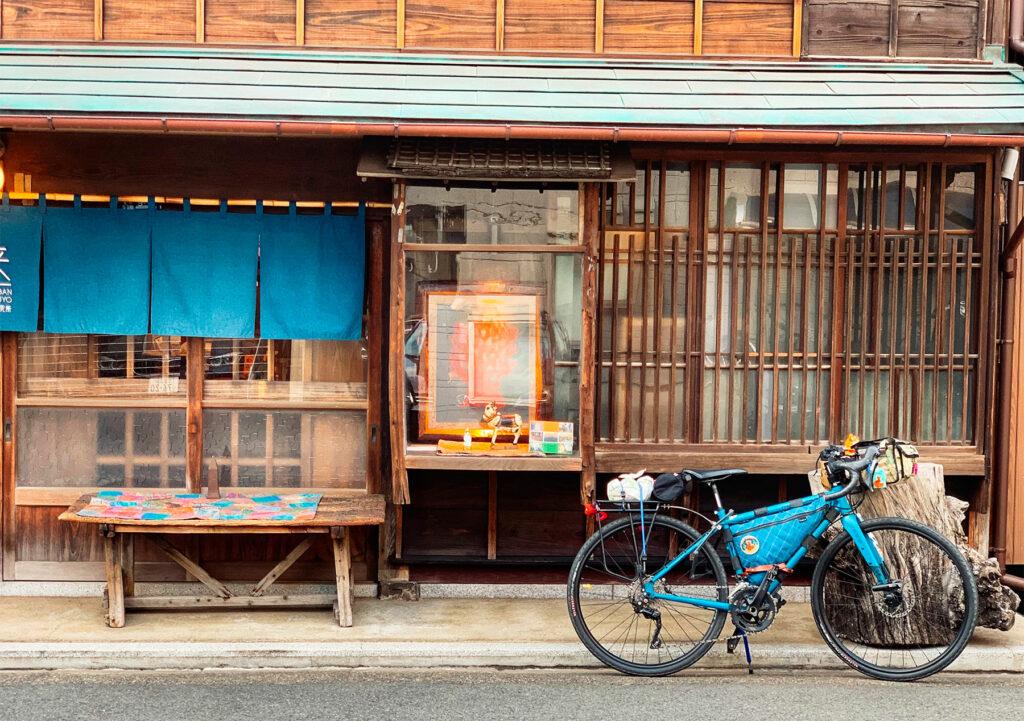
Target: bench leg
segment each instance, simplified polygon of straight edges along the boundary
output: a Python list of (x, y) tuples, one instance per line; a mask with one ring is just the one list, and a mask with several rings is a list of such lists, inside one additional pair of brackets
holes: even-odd
[(119, 533), (121, 553), (124, 595), (128, 597), (135, 595), (134, 560), (134, 538), (133, 534), (125, 533)]
[(332, 527), (331, 532), (334, 560), (338, 601), (335, 608), (336, 619), (341, 627), (349, 627), (353, 625), (352, 614), (352, 587), (350, 561), (350, 535), (346, 527)]
[(120, 534), (108, 530), (103, 537), (105, 557), (106, 579), (107, 579), (106, 594), (107, 606), (106, 623), (109, 627), (120, 628), (125, 626), (124, 580), (123, 572)]

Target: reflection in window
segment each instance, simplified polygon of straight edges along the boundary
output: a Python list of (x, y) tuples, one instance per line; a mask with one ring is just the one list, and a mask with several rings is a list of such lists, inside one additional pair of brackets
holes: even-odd
[(579, 243), (578, 191), (574, 189), (546, 188), (542, 191), (529, 188), (509, 189), (493, 192), (487, 188), (421, 186), (411, 185), (406, 190), (406, 243), (440, 243), (502, 245), (542, 244), (575, 245)]

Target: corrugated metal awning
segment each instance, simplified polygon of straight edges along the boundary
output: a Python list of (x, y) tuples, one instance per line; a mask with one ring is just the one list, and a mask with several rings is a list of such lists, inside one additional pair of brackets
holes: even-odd
[(376, 149), (368, 149), (359, 160), (358, 175), (369, 177), (397, 177), (411, 179), (454, 179), (483, 181), (498, 180), (512, 181), (635, 180), (635, 165), (625, 146), (597, 141), (509, 140), (427, 138), (399, 138), (393, 140), (386, 152)]
[[(0, 46), (0, 127), (211, 132), (216, 125), (224, 132), (243, 132), (226, 120), (266, 134), (297, 132), (406, 135), (401, 126), (472, 124), (491, 127), (490, 137), (513, 138), (516, 127), (539, 126), (609, 130), (608, 139), (634, 128), (879, 131), (941, 134), (1024, 135), (1024, 77), (1019, 66), (1006, 64), (968, 64), (771, 62), (606, 58), (573, 58), (321, 52), (312, 50), (92, 45), (17, 45)], [(582, 132), (558, 137), (594, 139)]]

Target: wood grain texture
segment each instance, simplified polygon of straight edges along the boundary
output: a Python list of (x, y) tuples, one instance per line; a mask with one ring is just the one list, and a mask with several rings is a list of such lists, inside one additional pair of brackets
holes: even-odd
[(305, 39), (307, 45), (321, 45), (359, 47), (396, 47), (396, 28), (397, 6), (395, 0), (349, 0), (343, 4), (332, 0), (306, 0), (306, 16)]
[(406, 5), (405, 46), (409, 48), (495, 49), (496, 6), (494, 0), (445, 0), (441, 2), (431, 2), (427, 0), (407, 0)]
[(194, 0), (162, 0), (158, 4), (148, 0), (104, 0), (104, 18), (103, 35), (105, 40), (166, 41), (191, 42), (195, 40), (196, 25)]
[(295, 44), (296, 7), (293, 0), (205, 0), (205, 41), (212, 43)]
[(641, 53), (646, 52), (690, 54), (693, 49), (693, 4), (689, 2), (671, 3), (652, 0), (605, 0), (604, 49), (610, 53)]
[(505, 0), (504, 23), (504, 49), (546, 52), (591, 52), (595, 46), (595, 0), (564, 0), (558, 3), (552, 3), (545, 0)]
[(898, 10), (897, 45), (897, 55), (901, 57), (973, 58), (977, 55), (979, 27), (979, 9), (977, 0), (901, 0)]
[(704, 5), (702, 39), (703, 55), (735, 55), (787, 56), (792, 54), (793, 44), (793, 6), (791, 1), (779, 2), (771, 0), (755, 2), (705, 0)]
[(94, 36), (94, 0), (6, 0), (2, 4), (2, 30), (4, 39), (92, 40)]
[(890, 5), (888, 0), (858, 0), (854, 2), (836, 2), (829, 0), (805, 0), (806, 54), (814, 56), (884, 56), (888, 55)]
[(596, 484), (596, 466), (594, 444), (596, 433), (595, 417), (596, 413), (596, 394), (598, 351), (596, 328), (600, 290), (598, 284), (598, 266), (600, 262), (599, 233), (601, 218), (600, 185), (588, 182), (583, 189), (582, 216), (583, 242), (586, 249), (583, 259), (582, 287), (583, 317), (580, 350), (580, 409), (579, 432), (582, 467), (580, 495), (582, 504), (595, 500)]

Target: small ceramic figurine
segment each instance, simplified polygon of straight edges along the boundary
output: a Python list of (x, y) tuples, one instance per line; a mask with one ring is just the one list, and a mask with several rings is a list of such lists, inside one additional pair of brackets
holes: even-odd
[(499, 432), (509, 433), (513, 435), (512, 445), (515, 446), (518, 442), (522, 425), (522, 417), (518, 414), (504, 416), (499, 412), (496, 403), (492, 401), (485, 406), (482, 416), (482, 422), (491, 428), (491, 438), (490, 447), (494, 449)]

